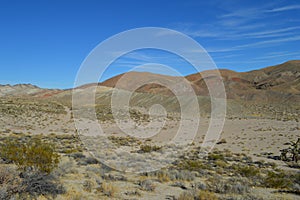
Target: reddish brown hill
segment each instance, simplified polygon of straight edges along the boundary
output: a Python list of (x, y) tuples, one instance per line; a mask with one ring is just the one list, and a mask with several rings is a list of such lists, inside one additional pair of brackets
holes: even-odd
[[(162, 75), (145, 72), (130, 72), (113, 77), (101, 83), (97, 84), (101, 86), (112, 87), (144, 93), (159, 94), (170, 96), (175, 95), (167, 88), (162, 85), (169, 85), (176, 86), (178, 94), (185, 95), (187, 94), (188, 90), (184, 85), (182, 81), (184, 79), (189, 82), (197, 95), (202, 96), (208, 96), (209, 94), (206, 84), (206, 82), (210, 82), (211, 85), (217, 84), (222, 80), (225, 87), (227, 98), (232, 99), (264, 101), (268, 102), (272, 100), (282, 102), (287, 101), (296, 102), (300, 101), (300, 60), (294, 60), (277, 65), (257, 70), (246, 72), (237, 72), (225, 69), (219, 70), (221, 77), (217, 76), (215, 71), (206, 71), (199, 73), (189, 75), (185, 77), (178, 77)], [(72, 91), (68, 90), (58, 90), (44, 89), (28, 84), (12, 85), (0, 85), (0, 97), (11, 96), (26, 96), (42, 98), (62, 98), (66, 96), (70, 97)], [(97, 85), (92, 83), (78, 87), (82, 89)]]
[[(226, 90), (227, 98), (232, 99), (261, 100), (266, 98), (276, 100), (282, 97), (287, 98), (285, 97), (300, 99), (300, 61), (294, 60), (296, 61), (290, 61), (282, 64), (248, 72), (241, 72), (241, 73), (225, 69), (219, 70)], [(153, 83), (142, 85), (138, 88), (135, 87), (142, 81), (149, 82), (157, 80), (161, 82), (164, 80), (170, 84), (179, 84), (183, 77), (176, 77), (156, 74), (145, 72), (129, 72), (129, 73), (118, 75), (99, 84), (100, 86), (115, 87), (127, 90), (134, 90), (139, 92), (156, 94), (173, 95), (173, 93), (167, 88), (159, 84)], [(216, 75), (216, 71), (212, 70), (186, 76), (185, 79), (190, 82), (197, 95), (207, 96), (209, 93), (205, 81), (216, 82), (220, 81), (220, 77)], [(121, 82), (120, 79), (126, 75), (127, 76)], [(182, 94), (185, 94), (183, 89)]]

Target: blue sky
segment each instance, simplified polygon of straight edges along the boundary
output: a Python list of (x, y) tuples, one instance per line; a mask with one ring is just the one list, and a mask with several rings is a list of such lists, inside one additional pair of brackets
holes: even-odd
[[(176, 30), (185, 33), (200, 43), (208, 52), (219, 68), (226, 68), (238, 71), (247, 71), (284, 62), (288, 60), (300, 59), (300, 2), (295, 0), (285, 1), (281, 0), (275, 1), (243, 0), (214, 0), (206, 3), (198, 0), (192, 1), (187, 0), (183, 1), (140, 1), (130, 0), (126, 1), (60, 0), (40, 0), (32, 1), (0, 0), (0, 65), (1, 69), (0, 78), (0, 84), (32, 83), (41, 87), (56, 88), (69, 88), (73, 86), (77, 71), (85, 58), (91, 50), (104, 40), (118, 33), (129, 29), (143, 27), (162, 27)], [(166, 52), (148, 49), (133, 52), (117, 60), (106, 73), (103, 79), (122, 73), (137, 65), (152, 62), (165, 64), (173, 67), (184, 75), (194, 72), (188, 63), (176, 56)]]

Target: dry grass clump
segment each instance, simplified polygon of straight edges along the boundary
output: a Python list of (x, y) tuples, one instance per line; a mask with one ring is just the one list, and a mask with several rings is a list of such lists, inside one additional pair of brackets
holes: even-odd
[(133, 137), (125, 136), (127, 137), (125, 137), (109, 136), (108, 139), (113, 143), (119, 147), (120, 146), (131, 146), (135, 144), (139, 143), (139, 140)]
[(164, 183), (162, 182), (177, 181), (193, 181), (196, 177), (196, 173), (188, 170), (164, 169), (166, 170), (161, 170), (144, 174), (144, 175), (152, 177), (155, 177), (159, 180), (157, 181)]
[(95, 183), (93, 181), (89, 180), (85, 180), (83, 183), (83, 187), (84, 191), (88, 192), (92, 192), (92, 190), (95, 185)]
[(101, 187), (99, 189), (103, 194), (109, 197), (114, 197), (119, 190), (118, 188), (111, 183), (107, 183), (103, 182), (102, 184), (101, 182)]
[(217, 176), (219, 177), (214, 177), (209, 179), (208, 182), (208, 187), (209, 191), (222, 194), (245, 194), (250, 192), (250, 187), (249, 183), (247, 179), (237, 178), (224, 178)]
[(176, 199), (179, 200), (218, 200), (219, 198), (213, 193), (208, 191), (202, 190), (197, 190), (195, 191), (186, 191), (180, 194), (180, 196)]
[(138, 182), (139, 187), (140, 185), (141, 190), (148, 191), (154, 191), (156, 187), (152, 180), (148, 179), (144, 180), (142, 180)]
[(68, 191), (67, 190), (66, 194), (62, 195), (60, 195), (58, 199), (65, 200), (82, 200), (86, 199), (85, 195), (81, 192), (74, 189), (72, 189)]

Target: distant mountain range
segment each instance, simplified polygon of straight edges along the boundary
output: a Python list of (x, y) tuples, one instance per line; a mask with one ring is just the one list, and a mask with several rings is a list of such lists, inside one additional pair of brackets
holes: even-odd
[[(299, 102), (300, 98), (300, 60), (293, 60), (275, 66), (267, 67), (262, 69), (246, 72), (239, 72), (223, 69), (219, 70), (222, 77), (228, 99), (235, 99), (251, 101), (277, 101), (281, 102), (290, 101)], [(101, 83), (90, 84), (79, 87), (82, 89), (91, 87), (96, 85), (111, 88), (115, 88), (127, 90), (133, 90), (133, 89), (139, 80), (149, 81), (159, 79), (164, 79), (173, 84), (177, 84), (182, 77), (169, 76), (144, 72), (128, 72), (126, 75), (127, 79), (120, 84), (118, 82), (125, 74), (121, 74), (111, 78)], [(43, 89), (30, 84), (20, 84), (16, 85), (0, 85), (0, 97), (5, 97), (9, 96), (20, 97), (52, 98), (56, 96), (61, 97), (65, 94), (69, 96), (71, 90)], [(211, 73), (213, 71), (205, 71), (203, 72), (183, 77), (190, 82), (196, 94), (200, 96), (208, 96), (209, 94), (205, 81), (206, 79), (210, 79), (210, 81), (217, 81), (218, 77)], [(140, 86), (136, 91), (140, 93), (156, 94), (168, 96), (173, 96), (173, 93), (166, 87), (153, 83)], [(184, 90), (182, 90), (182, 94), (184, 94)]]

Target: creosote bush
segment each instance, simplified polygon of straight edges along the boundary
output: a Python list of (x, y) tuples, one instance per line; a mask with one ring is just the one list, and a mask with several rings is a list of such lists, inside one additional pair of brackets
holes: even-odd
[(29, 139), (26, 143), (19, 140), (15, 139), (10, 140), (3, 143), (0, 148), (0, 156), (3, 160), (7, 162), (11, 162), (17, 165), (19, 169), (24, 171), (28, 170), (40, 172), (45, 173), (50, 173), (58, 165), (60, 156), (56, 153), (53, 145), (49, 143), (44, 142), (40, 139), (37, 138), (33, 139)]
[(253, 166), (248, 166), (238, 165), (234, 167), (236, 171), (236, 172), (245, 177), (253, 177), (259, 175), (260, 172), (258, 168)]
[(287, 188), (291, 187), (293, 183), (292, 181), (292, 177), (290, 177), (282, 171), (277, 173), (275, 172), (269, 171), (265, 179), (264, 184), (266, 186), (272, 188)]
[(142, 145), (140, 148), (139, 152), (142, 153), (149, 153), (154, 151), (158, 151), (161, 150), (162, 147), (160, 147), (155, 145), (151, 146), (153, 145)]

